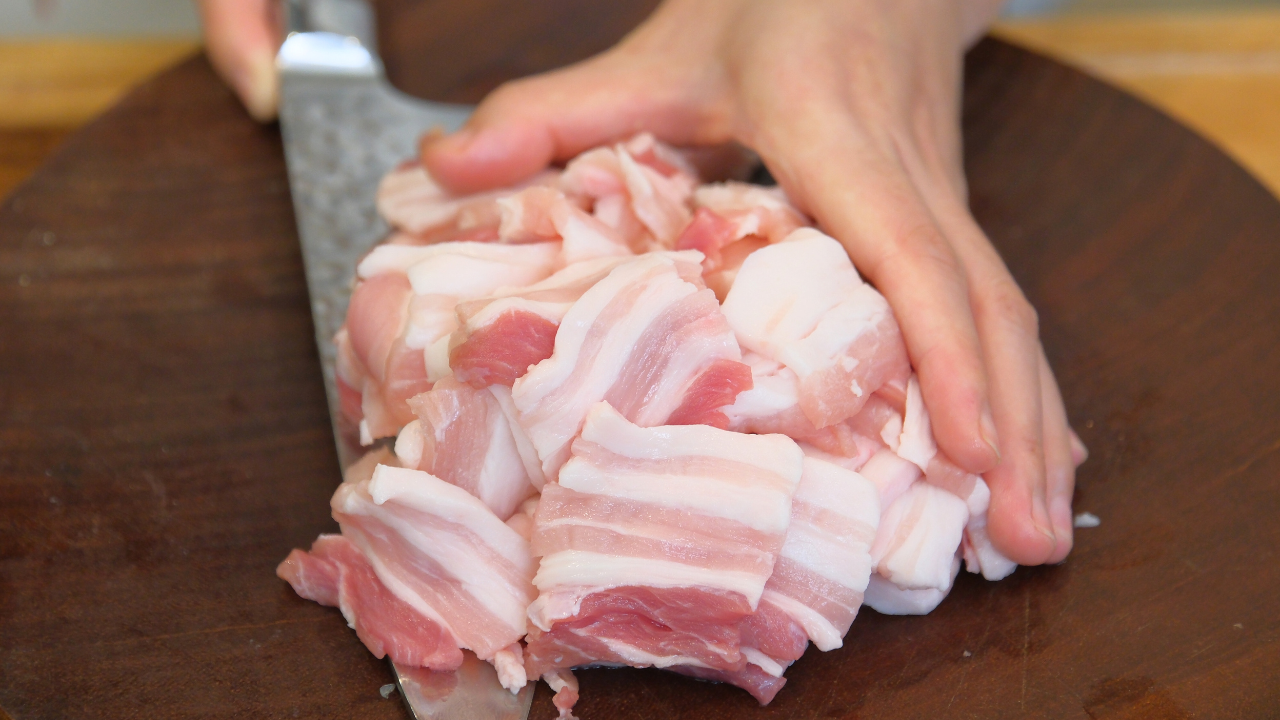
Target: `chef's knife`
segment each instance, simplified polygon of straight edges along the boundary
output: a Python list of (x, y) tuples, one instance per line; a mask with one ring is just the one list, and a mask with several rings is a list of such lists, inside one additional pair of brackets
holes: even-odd
[[(376, 52), (375, 17), (364, 0), (283, 0), (283, 18), (287, 34), (277, 59), (281, 83), (280, 118), (291, 188), (316, 333), (340, 463), (344, 469), (361, 454), (353, 434), (343, 431), (335, 379), (335, 350), (332, 339), (345, 317), (356, 262), (390, 230), (375, 211), (375, 190), (380, 179), (401, 161), (415, 155), (418, 136), (427, 128), (457, 129), (469, 115), (471, 107), (422, 101), (400, 93), (388, 84)], [(447, 678), (417, 669), (392, 667), (405, 702), (415, 720), (525, 720), (533, 695), (533, 682), (516, 695), (502, 688), (492, 667), (466, 651), (463, 667)]]

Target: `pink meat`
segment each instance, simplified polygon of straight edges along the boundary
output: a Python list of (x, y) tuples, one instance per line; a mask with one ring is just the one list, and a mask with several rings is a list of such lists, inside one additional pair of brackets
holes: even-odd
[(525, 609), (534, 597), (530, 579), (535, 567), (526, 541), (469, 493), (421, 471), (378, 465), (369, 480), (341, 484), (330, 503), (344, 535), (369, 559), (379, 579), (401, 600), (446, 629), (462, 648), (470, 649), (483, 660), (493, 660), (524, 636)]
[(509, 387), (533, 365), (551, 356), (556, 332), (565, 313), (584, 293), (621, 263), (625, 258), (610, 257), (591, 259), (571, 264), (542, 281), (526, 286), (508, 290), (499, 295), (459, 303), (456, 307), (458, 326), (450, 340), (450, 365), (459, 379), (479, 388), (495, 384)]
[(320, 535), (309, 552), (295, 549), (277, 568), (277, 575), (291, 584), (299, 596), (327, 606), (338, 607), (365, 646), (378, 658), (389, 656), (397, 664), (407, 667), (426, 667), (438, 670), (455, 670), (464, 660), (455, 640), (448, 631), (395, 596), (378, 578), (369, 562), (349, 540), (339, 535)]
[(513, 308), (486, 324), (470, 332), (462, 343), (450, 350), (450, 366), (458, 379), (478, 388), (496, 384), (510, 387), (534, 365), (550, 357), (554, 349), (555, 336), (559, 325), (536, 313)]
[(692, 384), (686, 392), (682, 404), (667, 418), (667, 424), (674, 425), (704, 424), (723, 429), (728, 429), (729, 421), (722, 409), (733, 404), (739, 393), (752, 389), (751, 368), (742, 363), (724, 359), (713, 362)]
[(642, 666), (696, 665), (735, 673), (746, 669), (739, 624), (755, 612), (781, 549), (791, 517), (790, 499), (805, 462), (796, 444), (782, 436), (751, 436), (703, 426), (637, 427), (607, 404), (598, 403), (591, 410), (556, 483), (546, 484), (537, 512), (531, 549), (543, 559), (534, 582), (540, 595), (530, 608), (527, 669), (530, 674), (601, 662)]
[(631, 421), (643, 426), (663, 425), (684, 402), (693, 383), (718, 360), (740, 361), (740, 350), (713, 294), (683, 279), (680, 259), (657, 252), (624, 261), (581, 296), (566, 313), (556, 336), (554, 353), (514, 383), (512, 391), (521, 422), (543, 462), (545, 476), (554, 478), (591, 406), (604, 399)]
[(678, 666), (671, 668), (674, 672), (704, 680), (728, 683), (748, 691), (762, 706), (770, 703), (786, 683), (786, 679), (768, 674), (755, 665), (747, 664), (741, 670), (729, 671), (691, 666)]
[(562, 241), (562, 262), (569, 264), (600, 257), (624, 256), (632, 254), (625, 237), (617, 230), (583, 210), (583, 206), (591, 204), (589, 200), (580, 197), (570, 198), (559, 190), (543, 187), (532, 187), (498, 201), (502, 216), (499, 236), (503, 241), (512, 242)]
[(408, 347), (405, 341), (413, 295), (408, 279), (403, 275), (390, 273), (371, 278), (358, 284), (352, 294), (345, 327), (352, 355), (359, 369), (351, 372), (359, 377), (362, 414), (362, 442), (393, 435), (414, 417), (407, 407), (407, 399), (430, 388), (422, 350)]
[(478, 390), (447, 376), (430, 390), (409, 400), (409, 405), (418, 418), (418, 422), (407, 425), (401, 432), (396, 444), (397, 455), (404, 466), (423, 471), (465, 490), (481, 500), (502, 520), (509, 518), (523, 501), (535, 492), (520, 455), (512, 429), (498, 399), (487, 389)]

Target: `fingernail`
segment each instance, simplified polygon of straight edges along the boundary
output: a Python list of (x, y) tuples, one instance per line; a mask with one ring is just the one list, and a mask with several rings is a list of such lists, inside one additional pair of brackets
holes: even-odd
[(998, 461), (1002, 458), (998, 445), (998, 436), (991, 409), (989, 403), (984, 403), (980, 418), (980, 434), (983, 440), (991, 449), (995, 455)]
[(1072, 430), (1069, 430), (1069, 436), (1072, 459), (1074, 464), (1078, 467), (1086, 461), (1089, 456), (1088, 450), (1076, 433)]
[(276, 118), (278, 103), (278, 76), (273, 56), (266, 55), (253, 59), (240, 84), (241, 95), (246, 108), (252, 118), (260, 122), (268, 122)]

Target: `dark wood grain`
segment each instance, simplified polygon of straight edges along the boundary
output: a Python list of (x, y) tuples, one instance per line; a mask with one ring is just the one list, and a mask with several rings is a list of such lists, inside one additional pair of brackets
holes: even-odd
[[(288, 551), (333, 528), (326, 504), (338, 478), (277, 130), (250, 122), (200, 58), (140, 88), (109, 114), (77, 134), (0, 209), (0, 706), (15, 718), (404, 717), (398, 700), (378, 696), (389, 672), (365, 651), (336, 611), (300, 600), (272, 571)], [(1081, 472), (1076, 507), (1102, 517), (1101, 528), (1079, 531), (1077, 549), (1064, 566), (1026, 569), (994, 585), (964, 575), (950, 598), (930, 617), (893, 619), (864, 610), (840, 651), (805, 655), (774, 704), (761, 710), (744, 692), (653, 671), (582, 671), (583, 718), (825, 717), (830, 718), (1272, 718), (1280, 706), (1280, 264), (1280, 204), (1217, 150), (1141, 104), (1059, 65), (990, 41), (969, 57), (965, 119), (973, 206), (1037, 308), (1072, 420), (1094, 453)], [(454, 78), (429, 90), (446, 94), (553, 62), (521, 54), (516, 43), (501, 62), (470, 74), (461, 58)], [(479, 30), (465, 22), (436, 38), (460, 57)], [(554, 716), (545, 687), (535, 699), (534, 718)], [(599, 48), (598, 38), (554, 57), (556, 63)], [(449, 20), (444, 2), (416, 5)]]

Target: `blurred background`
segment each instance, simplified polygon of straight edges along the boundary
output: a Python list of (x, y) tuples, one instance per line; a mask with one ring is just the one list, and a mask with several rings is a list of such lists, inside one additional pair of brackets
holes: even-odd
[[(995, 34), (1007, 40), (1056, 57), (1134, 93), (1182, 121), (1220, 146), (1280, 196), (1280, 0), (1010, 0)], [(6, 195), (50, 155), (66, 135), (105, 110), (133, 86), (199, 50), (199, 22), (191, 0), (0, 0), (0, 198)]]

